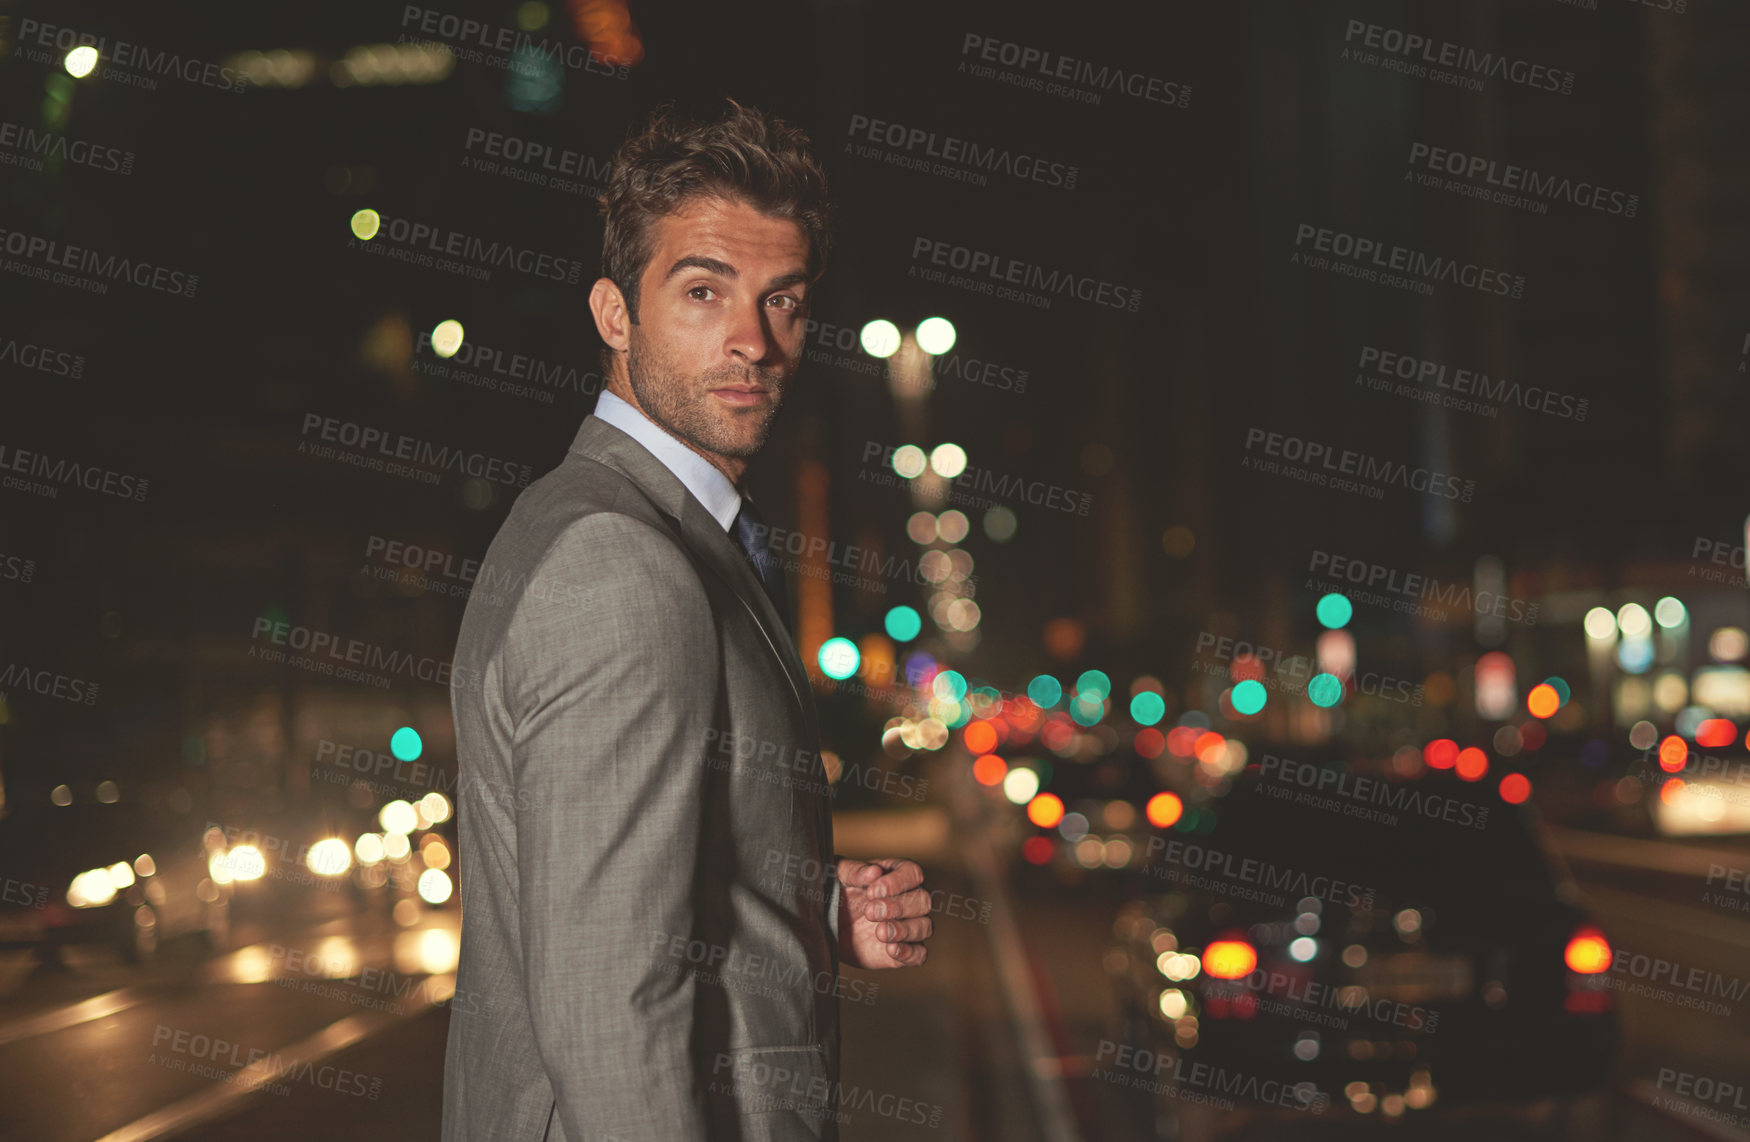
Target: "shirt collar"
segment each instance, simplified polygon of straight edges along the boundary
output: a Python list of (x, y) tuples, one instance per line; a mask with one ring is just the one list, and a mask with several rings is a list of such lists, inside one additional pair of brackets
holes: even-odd
[(659, 460), (691, 493), (727, 533), (741, 509), (742, 495), (726, 476), (697, 453), (651, 420), (637, 408), (604, 388), (598, 396), (594, 415), (628, 434)]

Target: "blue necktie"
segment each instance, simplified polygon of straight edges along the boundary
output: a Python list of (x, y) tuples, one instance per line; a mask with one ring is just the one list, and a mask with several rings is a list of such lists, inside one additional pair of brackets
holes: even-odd
[(771, 532), (753, 506), (752, 501), (744, 496), (741, 502), (741, 508), (734, 521), (734, 532), (744, 553), (780, 618), (787, 624), (789, 619), (782, 572), (770, 545)]

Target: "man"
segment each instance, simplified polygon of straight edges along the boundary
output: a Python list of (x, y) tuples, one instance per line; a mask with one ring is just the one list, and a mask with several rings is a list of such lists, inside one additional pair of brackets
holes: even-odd
[(867, 969), (922, 965), (932, 925), (921, 869), (911, 861), (832, 858), (830, 799), (807, 676), (780, 614), (780, 576), (739, 481), (764, 439), (801, 358), (808, 297), (825, 264), (829, 210), (824, 176), (800, 131), (737, 105), (719, 122), (697, 125), (663, 110), (618, 152), (604, 197), (604, 273), (589, 295), (609, 381), (561, 464), (521, 494), (484, 558), (480, 579), (520, 588), (469, 599), (457, 649), (452, 702), (456, 725), (463, 934), (446, 1060), (444, 1130), (446, 1140), (550, 1139), (570, 1142), (836, 1139), (839, 962)]

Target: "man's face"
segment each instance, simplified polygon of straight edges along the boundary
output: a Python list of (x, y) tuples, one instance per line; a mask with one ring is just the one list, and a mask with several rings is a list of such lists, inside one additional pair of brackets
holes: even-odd
[(703, 453), (740, 461), (750, 459), (762, 446), (801, 355), (806, 305), (808, 241), (799, 224), (767, 216), (742, 203), (701, 197), (655, 223), (655, 251), (641, 278), (637, 324), (630, 325), (627, 363), (631, 388), (640, 406), (655, 422)]

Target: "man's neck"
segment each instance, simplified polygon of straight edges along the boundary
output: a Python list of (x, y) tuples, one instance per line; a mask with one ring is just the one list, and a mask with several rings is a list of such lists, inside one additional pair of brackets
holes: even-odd
[(629, 384), (623, 377), (616, 375), (607, 382), (606, 390), (628, 404), (652, 424), (705, 460), (724, 475), (739, 490), (742, 477), (748, 466), (746, 460), (733, 457), (722, 456), (705, 450), (669, 429), (646, 411), (638, 401)]

